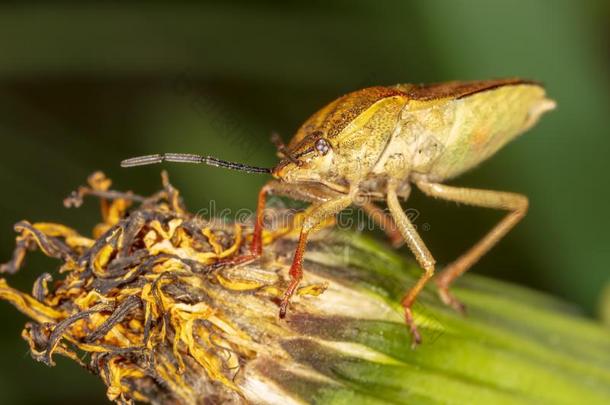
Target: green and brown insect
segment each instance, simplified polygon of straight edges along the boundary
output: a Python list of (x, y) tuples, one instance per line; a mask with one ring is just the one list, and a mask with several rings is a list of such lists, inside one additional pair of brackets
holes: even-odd
[[(475, 206), (505, 210), (509, 213), (486, 235), (468, 251), (446, 267), (435, 279), (441, 300), (461, 312), (464, 308), (449, 291), (450, 284), (473, 265), (525, 216), (528, 206), (528, 197), (515, 193), (448, 186), (444, 182), (457, 176), (487, 159), (507, 143), (534, 125), (543, 113), (555, 108), (555, 102), (545, 97), (545, 89), (538, 83), (520, 79), (496, 80), (464, 82), (457, 81), (430, 85), (403, 84), (386, 87), (371, 87), (348, 94), (335, 100), (310, 117), (299, 129), (288, 145), (275, 138), (281, 160), (275, 168), (262, 168), (191, 154), (164, 154), (139, 157), (123, 161), (121, 166), (128, 167), (165, 161), (200, 163), (250, 172), (270, 173), (274, 178), (259, 191), (256, 221), (249, 254), (233, 259), (234, 264), (258, 258), (262, 253), (263, 212), (267, 196), (271, 194), (279, 195), (314, 203), (303, 223), (290, 271), (291, 280), (280, 305), (280, 317), (284, 317), (291, 297), (302, 279), (302, 261), (309, 233), (320, 223), (351, 205), (359, 205), (376, 220), (384, 224), (394, 223), (395, 227), (384, 227), (395, 244), (405, 241), (425, 273), (405, 295), (402, 301), (405, 318), (415, 345), (422, 340), (413, 319), (412, 306), (421, 290), (435, 274), (435, 260), (401, 206), (400, 201), (408, 198), (413, 184), (429, 196)], [(385, 201), (389, 209), (389, 217), (376, 205), (375, 201)]]

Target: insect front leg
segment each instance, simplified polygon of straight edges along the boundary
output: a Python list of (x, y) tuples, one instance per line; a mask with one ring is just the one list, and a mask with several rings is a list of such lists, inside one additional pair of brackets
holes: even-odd
[(469, 269), (520, 221), (526, 214), (528, 207), (528, 200), (526, 196), (514, 193), (447, 186), (442, 184), (419, 181), (417, 185), (426, 195), (447, 200), (474, 206), (506, 210), (511, 211), (477, 243), (470, 249), (456, 260), (447, 266), (439, 275), (435, 281), (438, 287), (439, 295), (443, 302), (460, 312), (464, 312), (464, 306), (449, 292), (449, 288), (453, 281)]
[(403, 210), (401, 206), (396, 192), (397, 182), (392, 180), (388, 182), (387, 199), (388, 206), (393, 217), (407, 245), (414, 255), (420, 265), (424, 269), (424, 273), (416, 283), (407, 293), (401, 302), (405, 312), (405, 320), (410, 329), (412, 337), (412, 345), (414, 346), (421, 342), (421, 336), (414, 322), (412, 311), (412, 307), (419, 293), (434, 274), (436, 261), (419, 235), (416, 229)]
[(221, 260), (213, 265), (216, 267), (221, 267), (230, 265), (234, 266), (253, 261), (262, 255), (262, 234), (264, 226), (264, 211), (268, 194), (273, 188), (275, 181), (270, 181), (261, 188), (258, 195), (255, 223), (253, 234), (248, 253), (242, 255)]
[(223, 260), (215, 264), (218, 266), (233, 265), (237, 265), (249, 262), (256, 259), (262, 255), (263, 244), (262, 238), (264, 227), (264, 212), (266, 205), (268, 195), (284, 196), (303, 201), (316, 203), (320, 203), (328, 201), (340, 195), (339, 193), (334, 193), (330, 190), (315, 186), (314, 184), (295, 187), (294, 185), (281, 182), (277, 180), (271, 180), (264, 185), (259, 192), (258, 196), (255, 223), (251, 243), (249, 248), (249, 252), (243, 255)]
[(316, 204), (304, 220), (301, 230), (299, 239), (291, 267), (289, 272), (290, 278), (290, 282), (283, 296), (280, 306), (280, 310), (279, 315), (281, 319), (285, 317), (289, 301), (299, 284), (303, 276), (302, 267), (302, 263), (309, 233), (318, 225), (326, 219), (337, 214), (352, 204), (354, 193), (350, 192), (348, 195), (344, 195), (325, 202)]

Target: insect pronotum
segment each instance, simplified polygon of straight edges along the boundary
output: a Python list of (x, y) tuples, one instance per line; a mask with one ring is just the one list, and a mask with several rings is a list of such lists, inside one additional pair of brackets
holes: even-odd
[[(302, 277), (302, 261), (309, 233), (320, 223), (351, 205), (357, 205), (379, 222), (396, 224), (393, 228), (384, 227), (395, 244), (404, 241), (425, 272), (403, 297), (404, 315), (415, 345), (422, 340), (413, 319), (412, 306), (421, 290), (435, 274), (435, 260), (400, 204), (400, 200), (407, 200), (413, 184), (428, 196), (475, 206), (505, 210), (509, 213), (477, 243), (434, 278), (441, 300), (461, 312), (464, 306), (448, 291), (452, 282), (471, 267), (523, 218), (528, 208), (528, 199), (523, 194), (449, 186), (444, 183), (486, 160), (507, 143), (534, 125), (543, 113), (555, 108), (555, 102), (545, 97), (545, 89), (538, 83), (520, 79), (502, 79), (489, 81), (451, 82), (428, 85), (401, 84), (387, 87), (372, 87), (353, 92), (335, 100), (311, 116), (299, 129), (287, 146), (275, 135), (273, 139), (281, 161), (274, 168), (262, 168), (191, 154), (161, 154), (128, 159), (122, 162), (123, 167), (143, 165), (164, 161), (198, 163), (257, 173), (271, 173), (274, 179), (265, 184), (259, 192), (255, 227), (249, 253), (231, 260), (235, 264), (255, 259), (262, 254), (263, 212), (267, 196), (271, 194), (281, 195), (313, 203), (302, 225), (300, 236), (289, 273), (291, 279), (280, 305), (280, 317), (284, 317), (290, 300)], [(383, 200), (387, 203), (390, 215), (385, 214), (374, 202)]]

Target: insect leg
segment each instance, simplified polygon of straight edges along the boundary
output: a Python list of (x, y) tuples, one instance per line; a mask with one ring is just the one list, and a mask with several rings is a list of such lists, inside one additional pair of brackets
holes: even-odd
[(369, 201), (357, 205), (385, 232), (390, 241), (392, 247), (397, 248), (403, 245), (405, 241), (393, 218), (382, 209), (374, 203)]
[(312, 185), (308, 185), (295, 187), (294, 185), (280, 182), (281, 181), (273, 180), (265, 184), (259, 193), (257, 207), (256, 221), (250, 251), (257, 256), (262, 255), (262, 233), (264, 226), (264, 211), (266, 203), (266, 199), (268, 195), (276, 195), (289, 197), (298, 200), (317, 203), (331, 200), (334, 195), (339, 195), (339, 193), (333, 193), (327, 190), (320, 189)]
[(234, 257), (226, 258), (214, 264), (215, 267), (223, 267), (229, 265), (235, 266), (241, 264), (253, 261), (262, 255), (262, 233), (264, 225), (264, 211), (267, 195), (272, 187), (273, 180), (261, 187), (258, 195), (256, 216), (254, 229), (250, 246), (249, 252), (243, 255)]
[(435, 280), (437, 285), (440, 298), (447, 304), (463, 313), (464, 307), (448, 290), (452, 282), (470, 268), (519, 222), (526, 214), (528, 207), (528, 200), (526, 196), (514, 193), (488, 190), (482, 190), (448, 186), (436, 183), (420, 182), (417, 185), (426, 195), (447, 200), (474, 206), (505, 210), (510, 211), (500, 222), (469, 250), (445, 268)]
[(249, 251), (247, 254), (223, 260), (217, 263), (217, 266), (236, 265), (252, 261), (261, 256), (263, 246), (262, 239), (262, 235), (264, 227), (264, 214), (267, 198), (270, 195), (286, 196), (298, 200), (310, 202), (322, 202), (327, 201), (333, 198), (333, 194), (327, 190), (318, 188), (313, 185), (295, 187), (292, 185), (275, 180), (271, 180), (264, 185), (259, 192), (258, 197), (255, 224)]
[(387, 197), (387, 203), (393, 218), (410, 250), (412, 251), (421, 267), (424, 269), (424, 273), (412, 288), (406, 294), (401, 302), (405, 311), (405, 320), (410, 329), (413, 340), (413, 347), (421, 342), (421, 337), (414, 322), (411, 308), (421, 290), (433, 275), (435, 268), (435, 260), (418, 233), (416, 229), (405, 213), (400, 205), (396, 191), (396, 182), (391, 180), (388, 184)]
[(316, 204), (305, 219), (304, 219), (298, 243), (289, 273), (291, 280), (283, 296), (280, 306), (280, 318), (285, 317), (286, 312), (289, 301), (299, 284), (303, 276), (302, 269), (302, 262), (309, 233), (313, 229), (327, 218), (335, 215), (350, 205), (353, 201), (353, 193), (351, 193), (325, 202)]
[(250, 248), (250, 253), (256, 257), (260, 256), (262, 253), (262, 233), (264, 225), (264, 211), (266, 203), (267, 195), (272, 189), (272, 182), (269, 182), (263, 186), (259, 192), (257, 202), (257, 207), (255, 225)]

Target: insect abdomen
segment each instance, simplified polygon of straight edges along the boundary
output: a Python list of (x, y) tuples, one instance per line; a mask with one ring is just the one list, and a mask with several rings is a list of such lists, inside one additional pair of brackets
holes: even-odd
[(508, 85), (481, 92), (462, 98), (449, 101), (446, 108), (453, 109), (453, 122), (450, 128), (443, 137), (443, 150), (430, 168), (428, 174), (432, 178), (438, 181), (454, 177), (474, 167), (491, 156), (507, 143), (534, 125), (543, 113), (554, 108), (555, 104), (552, 100), (545, 98), (545, 91), (541, 86), (534, 84), (520, 84), (516, 85)]

